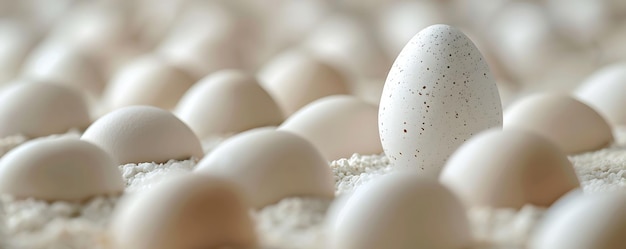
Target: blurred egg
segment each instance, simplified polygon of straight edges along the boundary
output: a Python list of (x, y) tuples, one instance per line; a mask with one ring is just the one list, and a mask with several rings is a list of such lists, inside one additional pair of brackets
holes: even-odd
[(392, 249), (417, 248), (440, 249), (454, 249), (469, 248), (473, 243), (468, 219), (462, 204), (452, 192), (435, 180), (418, 176), (415, 172), (395, 172), (381, 177), (359, 189), (340, 206), (331, 206), (328, 223), (329, 249), (377, 249), (381, 248)]
[(613, 125), (626, 125), (626, 63), (621, 62), (612, 64), (600, 69), (587, 78), (576, 91), (575, 96), (583, 102), (587, 104), (596, 110), (601, 114)]
[(338, 71), (332, 67), (311, 57), (311, 56), (303, 52), (295, 51), (290, 51), (279, 55), (264, 66), (258, 73), (258, 77), (261, 84), (273, 97), (282, 109), (284, 113), (288, 116), (307, 104), (322, 97), (337, 94), (347, 94), (349, 90), (344, 76)]
[(537, 94), (526, 97), (513, 104), (506, 110), (504, 118), (504, 129), (517, 128), (532, 131), (549, 139), (560, 147), (566, 154), (575, 154), (599, 149), (608, 146), (613, 140), (612, 130), (608, 123), (593, 109), (577, 100), (567, 95), (543, 93), (545, 94)]
[(196, 78), (201, 78), (209, 74), (219, 70), (231, 68), (241, 68), (242, 62), (235, 43), (237, 38), (232, 30), (211, 32), (195, 29), (196, 30), (187, 31), (174, 34), (164, 40), (157, 48), (157, 54), (161, 55), (175, 65), (188, 72)]
[(332, 172), (327, 162), (322, 155), (311, 143), (297, 135), (283, 131), (278, 131), (271, 129), (262, 128), (238, 134), (225, 141), (199, 162), (195, 172), (208, 174), (227, 178), (241, 186), (255, 208), (260, 208), (277, 202), (285, 198), (302, 196), (307, 197), (333, 198), (334, 194), (335, 184)]
[(391, 64), (379, 43), (375, 38), (375, 35), (365, 22), (354, 16), (344, 14), (327, 17), (307, 38), (304, 42), (303, 46), (314, 55), (330, 65), (341, 70), (345, 74), (350, 77), (383, 77)]
[(199, 140), (190, 129), (172, 113), (155, 107), (145, 106), (132, 106), (122, 108), (107, 114), (94, 122), (82, 135), (81, 139), (94, 143), (108, 152), (121, 164), (150, 162), (163, 163), (172, 160), (185, 160), (191, 158), (201, 159), (204, 154)]
[(364, 78), (355, 80), (351, 87), (351, 94), (371, 104), (378, 106), (380, 102), (381, 97), (384, 85), (385, 79), (373, 78)]
[(203, 175), (187, 174), (169, 179), (145, 191), (124, 197), (113, 213), (109, 231), (111, 243), (115, 249), (162, 249), (185, 248), (256, 248), (257, 241), (252, 221), (249, 216), (247, 202), (238, 188), (232, 183), (223, 179)]
[(474, 134), (486, 129), (500, 126), (502, 122), (502, 113), (498, 90), (487, 65), (480, 53), (473, 44), (461, 31), (446, 25), (433, 25), (419, 32), (404, 48), (394, 63), (385, 83), (381, 100), (378, 119), (380, 136), (385, 153), (395, 165), (414, 168), (426, 175), (437, 176), (449, 156), (466, 140)]
[(291, 116), (280, 126), (279, 130), (289, 131), (301, 136), (308, 140), (320, 150), (327, 160), (331, 161), (343, 158), (350, 158), (354, 153), (365, 154), (379, 154), (383, 152), (378, 133), (377, 118), (378, 108), (377, 106), (367, 103), (353, 96), (341, 95), (336, 95), (319, 99), (307, 105)]
[(156, 56), (144, 56), (133, 61), (122, 68), (113, 78), (107, 87), (103, 97), (111, 110), (127, 106), (134, 105), (148, 105), (166, 109), (173, 109), (184, 94), (195, 82), (193, 78), (185, 72), (169, 64), (162, 59)]
[(527, 131), (526, 130), (489, 130), (475, 136), (460, 147), (451, 157), (441, 173), (440, 181), (456, 193), (468, 207), (520, 208), (526, 204), (547, 207), (569, 191), (579, 187), (579, 182), (574, 168), (564, 153), (548, 139)]
[(626, 240), (623, 238), (626, 233), (626, 193), (622, 191), (615, 192), (606, 192), (574, 196), (568, 202), (558, 206), (553, 207), (541, 222), (538, 228), (534, 232), (529, 242), (529, 249), (615, 249), (626, 248)]
[(212, 136), (222, 136), (232, 133), (236, 133), (258, 127), (278, 125), (283, 121), (283, 115), (281, 110), (272, 98), (258, 83), (254, 78), (239, 70), (225, 70), (211, 74), (203, 79), (196, 85), (187, 91), (176, 108), (176, 115), (183, 121), (202, 139)]
[(64, 86), (42, 82), (26, 80), (14, 82), (0, 92), (0, 138), (15, 135), (22, 135), (32, 138), (57, 134), (65, 133), (72, 129), (85, 129), (91, 122), (90, 116), (86, 101), (80, 93)]
[(551, 14), (553, 20), (561, 34), (567, 37), (571, 40), (579, 43), (582, 45), (588, 45), (602, 37), (609, 27), (611, 20), (610, 10), (607, 1), (583, 0), (548, 0), (546, 6), (547, 11)]
[(0, 86), (12, 80), (18, 76), (21, 70), (22, 65), (26, 57), (32, 48), (36, 40), (32, 32), (22, 25), (11, 23), (0, 22)]
[(22, 70), (22, 76), (29, 78), (48, 81), (69, 86), (73, 88), (90, 94), (90, 96), (100, 96), (105, 84), (98, 70), (92, 60), (76, 48), (69, 47), (64, 45), (50, 43), (41, 45), (30, 54)]
[(124, 191), (125, 184), (115, 161), (104, 151), (95, 145), (75, 138), (62, 137), (58, 138), (43, 138), (30, 141), (12, 150), (2, 157), (0, 161), (0, 193), (9, 195), (19, 198), (32, 198), (50, 201), (81, 201), (99, 195), (118, 194)]

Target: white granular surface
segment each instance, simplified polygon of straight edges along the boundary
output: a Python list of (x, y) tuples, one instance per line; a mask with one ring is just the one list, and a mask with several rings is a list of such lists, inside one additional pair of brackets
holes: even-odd
[[(1, 229), (5, 243), (1, 248), (18, 249), (68, 249), (72, 248), (107, 249), (101, 246), (106, 235), (105, 230), (111, 213), (119, 197), (115, 196), (105, 196), (95, 198), (85, 203), (47, 202), (32, 200), (15, 200), (9, 197), (0, 197), (0, 218), (4, 225)], [(323, 249), (325, 215), (332, 201), (308, 198), (288, 198), (274, 205), (252, 212), (263, 247), (269, 249)], [(546, 210), (528, 205), (519, 210), (509, 209), (474, 209), (468, 211), (474, 235), (477, 240), (476, 249), (523, 249), (529, 235)], [(576, 169), (585, 192), (607, 191), (626, 187), (626, 129), (621, 128), (615, 131), (617, 142), (608, 148), (569, 157)], [(336, 179), (336, 193), (340, 196), (348, 194), (370, 181), (393, 170), (387, 158), (383, 155), (355, 155), (350, 158), (333, 161), (330, 165)], [(123, 165), (119, 166), (127, 185), (127, 192), (139, 192), (149, 188), (164, 178), (177, 174), (187, 173), (193, 169), (197, 161), (192, 159), (184, 161), (170, 161), (164, 164), (146, 163)], [(24, 137), (15, 137), (0, 140), (0, 155), (25, 141)], [(203, 143), (206, 151), (210, 151), (220, 140), (215, 140)]]

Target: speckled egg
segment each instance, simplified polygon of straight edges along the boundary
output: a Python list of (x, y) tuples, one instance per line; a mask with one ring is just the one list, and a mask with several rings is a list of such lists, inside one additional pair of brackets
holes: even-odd
[(485, 129), (502, 126), (502, 112), (498, 90), (487, 65), (480, 52), (462, 32), (453, 27), (445, 25), (434, 25), (426, 28), (413, 37), (400, 53), (393, 65), (386, 80), (380, 104), (378, 117), (380, 137), (385, 153), (396, 166), (415, 168), (424, 174), (434, 176), (438, 174), (448, 158), (463, 142), (473, 135)]
[(391, 249), (425, 248), (432, 249), (455, 249), (470, 248), (473, 243), (468, 218), (462, 203), (453, 193), (434, 179), (419, 176), (415, 171), (410, 172), (395, 172), (375, 180), (357, 190), (352, 196), (331, 207), (328, 217), (328, 246), (323, 248), (336, 249), (378, 249), (382, 248)]
[(185, 72), (176, 67), (169, 64), (163, 59), (155, 55), (142, 57), (131, 62), (121, 69), (113, 78), (105, 90), (104, 100), (110, 109), (115, 109), (132, 105), (149, 105), (165, 109), (173, 109), (183, 95), (195, 82), (193, 78)]
[(253, 207), (260, 208), (272, 204), (289, 197), (301, 197), (334, 198), (335, 184), (332, 172), (327, 162), (320, 152), (309, 141), (293, 133), (266, 128), (258, 128), (235, 135), (222, 143), (202, 160), (198, 164), (195, 171), (199, 173), (204, 173), (227, 178), (235, 182), (243, 188)]
[(548, 139), (529, 131), (511, 129), (502, 131), (494, 129), (480, 133), (462, 145), (451, 157), (441, 173), (440, 181), (454, 191), (468, 207), (516, 208), (520, 208), (527, 204), (531, 204), (537, 206), (548, 207), (566, 193), (580, 186), (576, 173), (571, 163), (559, 147)]
[(82, 135), (81, 139), (94, 143), (108, 152), (121, 164), (151, 162), (162, 163), (172, 160), (185, 160), (191, 158), (202, 158), (203, 151), (199, 140), (187, 125), (170, 112), (155, 107), (145, 106), (132, 106), (122, 108), (107, 114), (94, 122)]
[(580, 194), (569, 197), (569, 200), (561, 205), (551, 208), (543, 219), (539, 224), (529, 241), (529, 249), (617, 249), (626, 248), (626, 240), (623, 238), (626, 233), (626, 193), (622, 191), (587, 194)]
[(609, 124), (605, 121), (603, 117), (590, 107), (567, 95), (545, 93), (528, 96), (515, 103), (505, 111), (504, 122), (504, 129), (517, 128), (524, 129), (535, 132), (549, 139), (558, 145), (566, 154), (575, 154), (599, 149), (608, 146), (613, 140), (612, 130)]
[(600, 69), (587, 78), (576, 91), (575, 96), (583, 102), (589, 105), (600, 113), (613, 125), (626, 125), (626, 63), (623, 62), (610, 65)]
[(283, 114), (280, 108), (268, 93), (260, 86), (255, 78), (239, 70), (223, 70), (209, 75), (190, 88), (180, 101), (176, 109), (176, 115), (189, 126), (202, 139), (213, 136), (223, 136), (258, 127), (279, 125), (283, 120)]
[(97, 195), (118, 194), (124, 191), (125, 185), (116, 163), (111, 156), (97, 146), (73, 137), (59, 137), (57, 138), (43, 138), (30, 141), (10, 151), (0, 161), (0, 193), (9, 195), (19, 198), (32, 198), (51, 201), (81, 201)]
[(378, 134), (377, 121), (377, 106), (368, 103), (355, 97), (346, 95), (334, 95), (317, 100), (304, 107), (295, 113), (282, 124), (279, 129), (295, 133), (305, 138), (311, 142), (323, 153), (327, 160), (331, 161), (343, 158), (350, 158), (354, 153), (365, 154), (378, 154), (382, 153), (382, 148)]
[(0, 138), (15, 135), (23, 135), (32, 138), (56, 134), (65, 133), (72, 129), (85, 129), (91, 123), (91, 119), (86, 101), (79, 92), (65, 86), (43, 82), (27, 80), (19, 80), (4, 88), (0, 93)]
[(158, 249), (189, 248), (257, 248), (257, 241), (253, 224), (248, 213), (248, 203), (238, 187), (231, 182), (220, 178), (203, 175), (186, 174), (174, 177), (156, 185), (151, 189), (125, 197), (116, 208), (109, 227), (110, 241), (114, 249)]

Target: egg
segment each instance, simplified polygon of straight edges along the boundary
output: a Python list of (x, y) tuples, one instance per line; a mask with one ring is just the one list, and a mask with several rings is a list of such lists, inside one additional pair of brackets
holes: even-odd
[(184, 160), (192, 158), (202, 158), (203, 151), (199, 140), (187, 125), (170, 112), (155, 107), (145, 106), (130, 106), (113, 111), (98, 119), (83, 133), (81, 139), (91, 142), (99, 146), (109, 153), (121, 164), (151, 162), (162, 163), (172, 160)]
[(338, 94), (348, 94), (349, 91), (346, 78), (339, 71), (301, 51), (289, 51), (279, 55), (260, 69), (257, 75), (261, 84), (277, 102), (285, 114), (289, 116), (302, 107), (311, 102), (322, 97)]
[(257, 242), (253, 224), (248, 214), (248, 204), (238, 188), (232, 183), (226, 180), (205, 175), (185, 174), (158, 184), (151, 189), (128, 196), (122, 200), (113, 213), (109, 227), (110, 243), (114, 249), (161, 249), (184, 248), (256, 248)]
[(224, 136), (228, 134), (240, 132), (258, 127), (279, 125), (283, 120), (283, 115), (281, 109), (268, 93), (259, 85), (255, 78), (239, 70), (224, 70), (212, 74), (201, 80), (182, 97), (176, 109), (176, 115), (192, 129), (198, 137), (203, 138), (214, 136)]
[(576, 97), (596, 110), (600, 113), (613, 125), (626, 125), (626, 112), (624, 106), (626, 106), (626, 63), (621, 62), (609, 65), (598, 70), (584, 80), (575, 93)]
[(4, 22), (0, 22), (0, 86), (16, 78), (19, 74), (23, 63), (35, 43), (35, 36), (33, 32), (23, 25), (15, 23), (3, 21)]
[(49, 201), (81, 201), (99, 195), (118, 194), (124, 191), (125, 185), (116, 163), (111, 156), (95, 145), (75, 138), (67, 137), (59, 137), (57, 138), (43, 138), (30, 141), (12, 150), (2, 157), (0, 161), (0, 193), (9, 195), (19, 198), (32, 198)]
[(87, 104), (82, 95), (78, 92), (65, 86), (43, 82), (28, 80), (21, 80), (15, 82), (3, 89), (0, 93), (0, 138), (16, 135), (22, 135), (33, 138), (57, 134), (65, 133), (72, 129), (85, 129), (90, 125), (91, 120)]
[(377, 121), (378, 107), (352, 96), (344, 95), (337, 95), (321, 98), (311, 103), (301, 109), (290, 117), (280, 126), (279, 130), (292, 132), (305, 138), (315, 145), (329, 161), (336, 160), (342, 158), (350, 158), (354, 153), (365, 154), (379, 154), (383, 152), (378, 134)]
[(502, 125), (502, 112), (498, 90), (487, 65), (480, 52), (462, 32), (453, 27), (445, 25), (434, 25), (426, 28), (413, 37), (400, 53), (387, 77), (381, 98), (378, 120), (380, 137), (385, 153), (394, 165), (416, 169), (425, 175), (437, 176), (450, 155), (466, 140), (477, 132)]
[(612, 130), (608, 123), (595, 110), (575, 99), (567, 95), (545, 93), (532, 95), (524, 98), (515, 103), (506, 110), (504, 118), (504, 129), (515, 128), (524, 129), (535, 132), (549, 139), (560, 147), (566, 154), (575, 154), (599, 149), (609, 145), (613, 140)]
[(580, 186), (575, 170), (566, 156), (558, 146), (547, 139), (530, 131), (510, 129), (511, 130), (489, 130), (475, 136), (460, 147), (451, 157), (441, 173), (440, 181), (456, 193), (468, 207), (519, 208), (527, 204), (545, 207), (549, 206), (567, 192)]
[(161, 58), (153, 55), (139, 58), (131, 62), (118, 71), (107, 87), (103, 98), (107, 103), (110, 109), (115, 109), (132, 105), (149, 105), (165, 109), (173, 109), (184, 94), (195, 82), (193, 78), (185, 72), (169, 64)]
[(393, 249), (416, 248), (443, 249), (452, 249), (471, 248), (473, 241), (468, 218), (461, 202), (453, 193), (434, 179), (420, 176), (415, 172), (395, 172), (377, 179), (360, 188), (341, 205), (333, 205), (328, 216), (328, 246), (324, 248), (335, 249), (377, 249), (382, 248)]
[(277, 202), (288, 197), (306, 197), (333, 198), (335, 185), (334, 178), (328, 163), (321, 154), (310, 142), (292, 133), (265, 128), (260, 128), (236, 135), (223, 142), (202, 160), (197, 165), (195, 172), (223, 177), (232, 180), (242, 187), (254, 208), (260, 208)]
[(31, 53), (25, 63), (22, 70), (22, 76), (27, 78), (39, 80), (44, 80), (69, 86), (75, 89), (86, 92), (91, 96), (100, 96), (104, 88), (105, 84), (94, 62), (84, 53), (78, 49), (60, 44), (44, 42)]
[(626, 234), (626, 194), (622, 191), (616, 191), (574, 196), (566, 204), (552, 208), (533, 233), (529, 241), (529, 249), (611, 249), (626, 248), (626, 240), (624, 240), (624, 234)]

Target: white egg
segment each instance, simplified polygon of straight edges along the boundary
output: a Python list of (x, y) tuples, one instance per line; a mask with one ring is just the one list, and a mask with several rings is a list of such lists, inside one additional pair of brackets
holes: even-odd
[(43, 138), (30, 141), (16, 148), (4, 155), (0, 161), (0, 193), (9, 195), (19, 198), (32, 198), (51, 201), (82, 201), (98, 195), (118, 194), (124, 191), (125, 185), (121, 173), (112, 157), (96, 145), (75, 138), (62, 137), (58, 138)]
[(599, 149), (610, 145), (613, 140), (612, 130), (607, 121), (593, 109), (568, 95), (543, 93), (529, 96), (524, 98), (510, 106), (505, 112), (504, 121), (504, 129), (515, 128), (524, 129), (535, 132), (549, 139), (560, 147), (566, 154), (575, 154)]
[(571, 163), (559, 147), (546, 138), (528, 131), (511, 129), (502, 131), (494, 129), (478, 134), (462, 145), (451, 157), (441, 173), (440, 181), (458, 195), (468, 207), (520, 208), (527, 204), (547, 207), (569, 191), (579, 187), (579, 181)]
[(307, 104), (322, 97), (338, 94), (346, 94), (349, 92), (347, 80), (339, 71), (325, 63), (318, 60), (307, 53), (295, 50), (282, 53), (277, 56), (260, 69), (257, 75), (262, 86), (269, 92), (279, 105), (285, 114), (288, 116)]
[(576, 91), (575, 96), (583, 102), (589, 105), (600, 113), (613, 125), (626, 125), (626, 63), (621, 62), (609, 65), (600, 69), (588, 77), (580, 86)]
[(529, 249), (617, 249), (626, 248), (626, 240), (623, 238), (626, 233), (626, 192), (622, 191), (587, 194), (581, 194), (569, 197), (567, 202), (551, 208), (539, 225), (538, 229), (536, 229), (529, 241)]
[(487, 65), (480, 52), (462, 32), (450, 26), (444, 25), (433, 25), (419, 32), (405, 47), (399, 55), (390, 71), (386, 81), (380, 103), (378, 120), (380, 136), (385, 153), (395, 165), (414, 168), (426, 175), (436, 176), (448, 158), (463, 142), (476, 133), (489, 128), (502, 126), (502, 112), (498, 90)]
[(48, 135), (65, 133), (72, 129), (77, 129), (81, 130), (86, 128), (90, 125), (91, 121), (90, 115), (86, 101), (79, 92), (65, 86), (43, 82), (32, 81), (28, 80), (21, 80), (13, 83), (0, 92), (0, 138), (15, 135), (23, 135), (30, 138), (34, 138)]
[(280, 126), (279, 130), (290, 131), (307, 139), (315, 145), (329, 161), (336, 160), (342, 158), (350, 158), (354, 153), (365, 154), (378, 154), (382, 153), (382, 148), (378, 134), (377, 118), (378, 108), (377, 106), (367, 103), (353, 96), (341, 95), (336, 95), (319, 99), (304, 107), (290, 117)]
[(202, 139), (213, 136), (223, 136), (259, 127), (279, 125), (283, 120), (283, 115), (281, 109), (268, 93), (260, 86), (254, 77), (250, 76), (239, 70), (223, 70), (209, 75), (201, 80), (184, 95), (176, 109), (176, 115), (183, 121)]
[(277, 202), (288, 197), (303, 197), (334, 198), (335, 184), (332, 172), (327, 162), (319, 151), (307, 140), (289, 132), (265, 128), (260, 128), (235, 135), (221, 144), (202, 160), (197, 165), (195, 172), (228, 178), (241, 186), (255, 208), (260, 208)]
[(231, 182), (220, 178), (203, 175), (186, 174), (169, 179), (145, 191), (126, 196), (118, 205), (112, 217), (109, 229), (110, 241), (114, 249), (158, 249), (191, 248), (257, 248), (257, 240), (253, 224), (248, 213), (248, 203), (238, 187)]
[(108, 85), (103, 97), (108, 106), (111, 110), (132, 105), (149, 105), (165, 109), (173, 109), (184, 94), (196, 81), (187, 73), (174, 66), (169, 64), (161, 58), (153, 55), (139, 58), (126, 65), (116, 74)]
[(199, 140), (187, 125), (170, 112), (155, 107), (145, 106), (132, 106), (118, 109), (96, 120), (82, 135), (81, 139), (94, 143), (108, 152), (121, 164), (150, 162), (163, 163), (172, 160), (185, 160), (191, 158), (202, 159), (203, 151)]
[(456, 249), (469, 248), (473, 243), (468, 217), (462, 204), (452, 192), (435, 180), (419, 176), (414, 172), (395, 172), (375, 180), (359, 189), (339, 205), (333, 206), (330, 211), (328, 223), (328, 249), (378, 249), (382, 248), (391, 249), (425, 248), (432, 249)]

